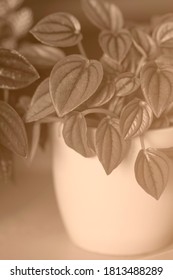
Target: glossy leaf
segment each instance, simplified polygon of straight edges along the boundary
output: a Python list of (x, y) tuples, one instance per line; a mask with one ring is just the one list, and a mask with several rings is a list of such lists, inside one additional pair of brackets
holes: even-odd
[(16, 51), (14, 50), (4, 49), (0, 49), (0, 88), (7, 89), (18, 89), (26, 87), (35, 81), (39, 78), (39, 75), (33, 66), (20, 54)]
[(26, 57), (34, 66), (39, 68), (41, 69), (53, 67), (57, 61), (64, 57), (65, 55), (63, 51), (57, 48), (52, 47), (40, 44), (25, 43), (21, 45), (19, 49), (20, 53)]
[(15, 110), (8, 104), (2, 101), (0, 101), (0, 144), (2, 145), (13, 152), (21, 156), (26, 157), (28, 152), (28, 148), (27, 137), (25, 129), (23, 122)]
[(160, 46), (162, 46), (168, 43), (169, 43), (170, 40), (173, 40), (173, 21), (167, 21), (162, 23), (156, 27), (153, 33), (153, 37)]
[(103, 76), (103, 71), (101, 63), (95, 60), (89, 60), (80, 55), (70, 55), (65, 58), (60, 60), (54, 67), (51, 73), (50, 78), (50, 92), (53, 102), (55, 108), (59, 116), (63, 116), (76, 108), (90, 98), (95, 92), (99, 86), (102, 80)]
[(121, 97), (129, 95), (137, 90), (140, 86), (140, 81), (133, 73), (129, 72), (125, 72), (125, 73), (119, 75), (117, 79), (116, 77), (115, 83), (116, 89), (116, 95)]
[(108, 175), (120, 164), (123, 158), (124, 152), (126, 145), (126, 143), (122, 138), (119, 131), (119, 124), (117, 119), (113, 118), (109, 118), (105, 117), (100, 123), (96, 131), (96, 153), (99, 159), (99, 160), (103, 166), (105, 171)]
[(73, 46), (77, 44), (82, 40), (81, 29), (81, 27), (79, 21), (72, 15), (67, 13), (63, 13), (59, 12), (59, 13), (50, 14), (37, 23), (31, 31), (35, 38), (41, 42), (50, 46), (57, 47), (68, 47)]
[(68, 146), (80, 154), (85, 157), (89, 157), (93, 156), (93, 152), (89, 146), (87, 138), (87, 126), (85, 118), (82, 114), (82, 113), (77, 112), (73, 112), (65, 118), (65, 120), (63, 130), (63, 136), (64, 140), (67, 145)]
[(154, 62), (149, 62), (142, 68), (141, 73), (141, 85), (143, 92), (145, 98), (148, 103), (152, 109), (156, 117), (160, 117), (160, 116), (164, 111), (168, 105), (173, 99), (173, 67), (168, 65), (164, 66), (165, 65), (159, 65)]
[(103, 52), (113, 59), (118, 63), (121, 63), (124, 59), (129, 51), (132, 43), (132, 40), (129, 32), (128, 31), (123, 29), (118, 33), (113, 33), (110, 31), (105, 31), (105, 30), (100, 33), (99, 39), (99, 43), (101, 47)]
[(49, 78), (47, 78), (39, 85), (34, 94), (32, 98), (31, 103), (26, 115), (25, 120), (26, 122), (30, 122), (37, 121), (46, 117), (55, 112), (55, 110), (50, 96), (49, 89)]
[(123, 110), (120, 119), (120, 126), (122, 134), (125, 139), (129, 139), (138, 136), (142, 135), (144, 132), (148, 130), (152, 122), (153, 118), (153, 114), (151, 109), (148, 104), (144, 101), (140, 100), (142, 99), (135, 98), (135, 99), (128, 103)]
[(123, 28), (124, 23), (123, 16), (121, 12), (117, 6), (114, 3), (107, 0), (81, 0), (83, 10), (88, 19), (98, 28), (102, 30), (105, 29), (106, 31), (106, 29), (114, 31), (118, 31)]
[(12, 173), (12, 162), (13, 164), (12, 152), (7, 149), (1, 145), (0, 146), (0, 182), (3, 181), (1, 182), (6, 183), (11, 179)]
[(136, 179), (138, 183), (144, 190), (146, 192), (156, 199), (158, 200), (166, 187), (168, 181), (169, 171), (169, 164), (167, 156), (162, 152), (156, 149), (149, 148), (145, 150), (141, 150), (138, 155), (135, 164), (135, 173)]

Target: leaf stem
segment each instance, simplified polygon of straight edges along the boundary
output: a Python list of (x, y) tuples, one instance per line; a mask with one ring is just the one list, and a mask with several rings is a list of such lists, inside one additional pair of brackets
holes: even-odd
[(106, 109), (100, 108), (90, 108), (92, 109), (87, 109), (81, 113), (85, 116), (89, 114), (98, 113), (99, 113), (107, 115), (111, 117), (113, 117), (117, 118), (117, 115), (114, 113)]
[(144, 150), (146, 150), (144, 141), (144, 137), (142, 136), (140, 136), (141, 149), (142, 148)]
[(4, 100), (7, 104), (9, 100), (9, 90), (8, 89), (4, 89), (3, 94)]
[(81, 41), (80, 42), (79, 41), (77, 45), (79, 50), (79, 51), (83, 56), (87, 58), (87, 55), (83, 45)]

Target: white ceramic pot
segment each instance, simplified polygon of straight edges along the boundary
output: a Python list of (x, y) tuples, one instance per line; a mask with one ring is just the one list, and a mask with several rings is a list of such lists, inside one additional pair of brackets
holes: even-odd
[[(128, 155), (121, 165), (108, 176), (106, 174), (97, 158), (84, 158), (65, 145), (63, 138), (59, 134), (59, 124), (54, 124), (52, 129), (53, 141), (53, 171), (55, 190), (59, 208), (66, 228), (69, 235), (76, 244), (84, 249), (100, 253), (118, 255), (129, 255), (149, 253), (164, 247), (173, 241), (173, 171), (171, 173), (167, 187), (161, 198), (157, 201), (142, 190), (135, 180), (134, 171), (134, 163), (138, 152), (141, 148), (138, 137), (133, 141)], [(150, 131), (146, 134), (145, 140), (146, 146), (155, 147), (166, 147), (173, 146), (173, 128)]]

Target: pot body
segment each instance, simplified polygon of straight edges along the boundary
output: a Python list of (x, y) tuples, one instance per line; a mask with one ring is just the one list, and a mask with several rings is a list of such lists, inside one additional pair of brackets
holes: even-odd
[[(79, 246), (87, 250), (105, 254), (120, 255), (126, 255), (126, 256), (150, 253), (164, 247), (173, 241), (173, 176), (171, 172), (168, 184), (166, 189), (159, 200), (157, 201), (146, 193), (137, 183), (134, 174), (134, 164), (138, 153), (141, 148), (139, 138), (133, 140), (130, 150), (124, 161), (108, 176), (106, 174), (97, 157), (89, 158), (85, 158), (66, 146), (60, 132), (58, 123), (52, 126), (53, 156), (53, 173), (55, 190), (59, 208), (67, 231), (72, 240)], [(173, 146), (173, 128), (161, 130), (150, 131), (146, 134), (145, 141), (146, 146), (162, 148)]]

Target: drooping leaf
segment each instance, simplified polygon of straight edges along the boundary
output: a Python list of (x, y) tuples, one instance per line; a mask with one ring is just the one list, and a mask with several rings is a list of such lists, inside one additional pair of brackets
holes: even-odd
[(129, 51), (132, 43), (132, 40), (130, 34), (127, 30), (123, 29), (121, 31), (117, 33), (113, 33), (110, 31), (102, 31), (99, 36), (99, 43), (101, 47), (103, 52), (113, 59), (118, 63), (121, 63), (124, 59)]
[(28, 146), (27, 137), (25, 129), (23, 122), (15, 110), (8, 104), (2, 101), (0, 101), (0, 144), (2, 145), (13, 152), (21, 156), (26, 157), (28, 152)]
[(120, 74), (117, 79), (116, 77), (115, 83), (116, 89), (116, 95), (121, 97), (129, 95), (137, 90), (140, 86), (140, 82), (139, 78), (136, 77), (133, 73), (129, 72), (127, 72)]
[(94, 95), (88, 100), (87, 105), (89, 107), (97, 107), (101, 106), (105, 104), (110, 101), (115, 94), (116, 90), (116, 89), (114, 80), (106, 78), (104, 78), (100, 86)]
[(132, 43), (131, 47), (125, 58), (122, 62), (122, 70), (123, 68), (122, 72), (130, 72), (136, 74), (137, 69), (140, 62), (142, 58), (142, 56), (138, 49), (136, 49), (135, 45), (134, 47), (134, 43)]
[[(173, 21), (168, 21), (164, 22), (159, 25), (155, 28), (153, 33), (153, 37), (156, 41), (160, 47), (165, 46), (171, 41), (173, 41)], [(173, 46), (173, 43), (172, 44)]]
[(0, 49), (0, 88), (5, 89), (18, 89), (26, 87), (35, 81), (39, 78), (39, 75), (34, 67), (20, 54), (16, 51), (14, 50), (4, 49)]
[(153, 118), (153, 114), (151, 109), (147, 103), (141, 99), (135, 98), (135, 99), (128, 103), (123, 110), (121, 115), (120, 118), (120, 126), (122, 134), (124, 138), (125, 139), (129, 139), (138, 136), (142, 135), (144, 132), (148, 130), (152, 122)]
[(149, 148), (145, 150), (140, 150), (135, 163), (135, 176), (138, 183), (144, 190), (146, 192), (156, 199), (158, 200), (166, 187), (168, 181), (169, 173), (169, 164), (167, 156), (162, 152), (156, 149), (150, 148)]
[(102, 30), (107, 30), (118, 31), (123, 28), (124, 22), (123, 15), (119, 9), (114, 3), (107, 0), (81, 0), (82, 7), (85, 14), (90, 21), (98, 28)]
[(105, 117), (100, 123), (96, 131), (96, 153), (99, 159), (99, 160), (103, 166), (105, 171), (108, 175), (120, 164), (123, 158), (125, 147), (126, 149), (126, 143), (122, 138), (119, 131), (119, 124), (117, 119), (113, 118), (109, 118)]
[(12, 173), (12, 165), (13, 161), (12, 156), (12, 152), (7, 149), (1, 145), (0, 146), (0, 182), (3, 181), (1, 182), (6, 183), (11, 179)]
[(114, 113), (116, 114), (114, 115), (120, 116), (121, 113), (125, 105), (125, 97), (121, 97), (115, 96), (109, 101), (108, 106), (108, 110)]
[(57, 61), (64, 57), (65, 55), (63, 51), (57, 48), (52, 47), (44, 45), (38, 43), (38, 44), (29, 43), (25, 43), (21, 45), (20, 46), (19, 50), (22, 55), (23, 55), (36, 67), (40, 68), (41, 69), (53, 67)]
[(87, 126), (85, 118), (82, 114), (82, 113), (77, 112), (73, 112), (65, 118), (65, 120), (63, 128), (63, 136), (64, 140), (67, 145), (68, 146), (77, 152), (85, 157), (89, 157), (93, 156), (93, 152), (89, 146), (87, 136)]
[(30, 106), (26, 114), (25, 120), (26, 122), (30, 122), (37, 121), (46, 117), (55, 112), (55, 110), (50, 96), (49, 89), (49, 78), (46, 78), (38, 87), (35, 92), (33, 96), (31, 101)]
[(76, 108), (90, 98), (95, 92), (99, 86), (102, 80), (103, 76), (103, 71), (101, 63), (95, 60), (89, 60), (80, 55), (70, 55), (59, 61), (54, 67), (51, 73), (50, 78), (50, 92), (53, 102), (55, 108), (59, 116), (63, 116)]
[(72, 15), (67, 13), (63, 13), (59, 12), (59, 13), (50, 14), (38, 22), (31, 31), (31, 32), (35, 38), (41, 42), (50, 46), (57, 47), (68, 47), (73, 46), (79, 43), (82, 39), (81, 31), (81, 27), (79, 21)]
[(144, 66), (141, 71), (141, 78), (140, 76), (142, 90), (145, 98), (148, 103), (152, 109), (156, 117), (160, 117), (160, 116), (166, 108), (169, 103), (173, 100), (173, 67), (168, 65), (159, 65), (154, 62), (149, 62), (144, 65)]

